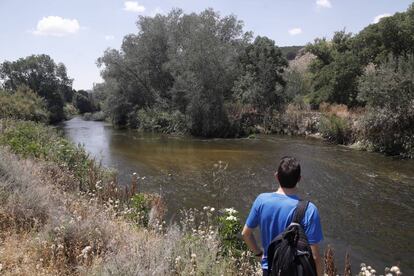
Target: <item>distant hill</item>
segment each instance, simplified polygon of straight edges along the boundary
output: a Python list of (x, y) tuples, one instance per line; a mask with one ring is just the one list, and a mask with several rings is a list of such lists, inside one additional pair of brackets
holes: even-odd
[(285, 46), (283, 47), (279, 47), (281, 51), (283, 56), (288, 60), (294, 60), (296, 56), (301, 49), (305, 47), (306, 46)]

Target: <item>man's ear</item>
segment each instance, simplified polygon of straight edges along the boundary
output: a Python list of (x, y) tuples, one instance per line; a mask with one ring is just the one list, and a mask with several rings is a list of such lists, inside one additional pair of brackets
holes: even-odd
[(278, 183), (279, 181), (280, 183), (278, 173), (277, 170), (274, 174), (275, 179)]

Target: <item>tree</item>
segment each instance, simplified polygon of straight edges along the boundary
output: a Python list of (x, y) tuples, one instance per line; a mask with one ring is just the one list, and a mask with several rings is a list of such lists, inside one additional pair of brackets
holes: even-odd
[(82, 90), (79, 90), (74, 93), (73, 100), (74, 106), (78, 109), (81, 114), (96, 111), (96, 107), (95, 106), (91, 95), (86, 91)]
[(50, 113), (50, 119), (51, 123), (55, 123), (64, 119), (63, 107), (65, 98), (70, 99), (72, 90), (72, 80), (67, 77), (66, 68), (63, 64), (56, 64), (50, 56), (46, 55), (32, 55), (25, 58), (21, 58), (14, 62), (6, 61), (0, 65), (0, 78), (4, 83), (4, 88), (11, 90), (16, 90), (20, 86), (27, 86), (41, 97), (45, 99)]
[(125, 37), (120, 50), (108, 49), (97, 62), (103, 69), (101, 73), (106, 85), (113, 89), (102, 89), (108, 91), (107, 102), (111, 101), (111, 105), (104, 105), (114, 122), (117, 124), (136, 125), (138, 110), (158, 110), (172, 114), (176, 111), (186, 115), (190, 132), (194, 135), (210, 137), (215, 136), (229, 136), (229, 123), (226, 112), (225, 101), (232, 99), (232, 87), (237, 75), (237, 58), (251, 35), (242, 33), (242, 23), (233, 16), (220, 17), (218, 13), (210, 9), (198, 14), (185, 14), (179, 9), (171, 11), (168, 15), (158, 15), (154, 17), (139, 17), (137, 24), (139, 32)]
[(361, 78), (359, 82), (360, 95), (359, 96), (360, 100), (366, 102), (368, 107), (368, 111), (363, 121), (363, 130), (364, 138), (371, 142), (373, 147), (380, 151), (390, 154), (402, 154), (414, 158), (414, 56), (410, 55), (403, 59), (393, 57), (389, 57), (387, 61), (376, 67), (372, 66), (367, 68), (366, 72)]
[(286, 83), (282, 75), (287, 65), (287, 61), (282, 56), (280, 49), (275, 45), (274, 41), (266, 37), (262, 37), (258, 36), (252, 44), (246, 47), (244, 52), (240, 57), (241, 75), (236, 82), (234, 89), (235, 97), (240, 100), (243, 104), (249, 104), (261, 111), (276, 108), (280, 108), (287, 101), (283, 92)]
[(357, 99), (358, 91), (357, 86), (357, 79), (362, 73), (363, 65), (357, 54), (353, 51), (352, 44), (352, 35), (343, 31), (335, 33), (331, 42), (324, 39), (316, 39), (314, 43), (307, 46), (307, 51), (315, 55), (316, 59), (311, 64), (310, 69), (312, 76), (312, 82), (313, 92), (308, 96), (310, 103), (317, 106), (322, 102), (345, 104), (349, 106), (353, 106), (358, 104)]

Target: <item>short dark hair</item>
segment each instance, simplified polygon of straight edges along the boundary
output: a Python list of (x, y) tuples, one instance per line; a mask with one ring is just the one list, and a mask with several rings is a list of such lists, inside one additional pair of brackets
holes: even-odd
[(294, 157), (286, 156), (281, 159), (281, 160), (277, 173), (278, 173), (278, 177), (280, 184), (281, 187), (286, 188), (294, 188), (300, 179), (301, 173), (301, 168), (299, 163)]

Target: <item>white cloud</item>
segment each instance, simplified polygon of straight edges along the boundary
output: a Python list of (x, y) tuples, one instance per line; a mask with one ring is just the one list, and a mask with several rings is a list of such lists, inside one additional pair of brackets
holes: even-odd
[(68, 35), (77, 33), (80, 28), (79, 22), (75, 19), (68, 19), (57, 16), (47, 16), (38, 21), (36, 29), (32, 34), (38, 35), (53, 36), (60, 37)]
[(300, 28), (293, 28), (288, 31), (291, 36), (293, 36), (298, 35), (302, 33), (302, 29)]
[(384, 14), (377, 15), (375, 18), (374, 16), (373, 23), (377, 23), (383, 18), (391, 16), (392, 15), (388, 13), (384, 13)]
[(133, 1), (127, 1), (125, 2), (124, 3), (124, 10), (126, 11), (140, 13), (145, 11), (145, 7), (137, 2)]
[(104, 39), (105, 37), (105, 40), (110, 41), (108, 40), (113, 40), (115, 37), (112, 35), (105, 35)]
[(318, 7), (327, 8), (331, 8), (332, 6), (332, 5), (330, 1), (331, 0), (317, 0), (316, 3)]

